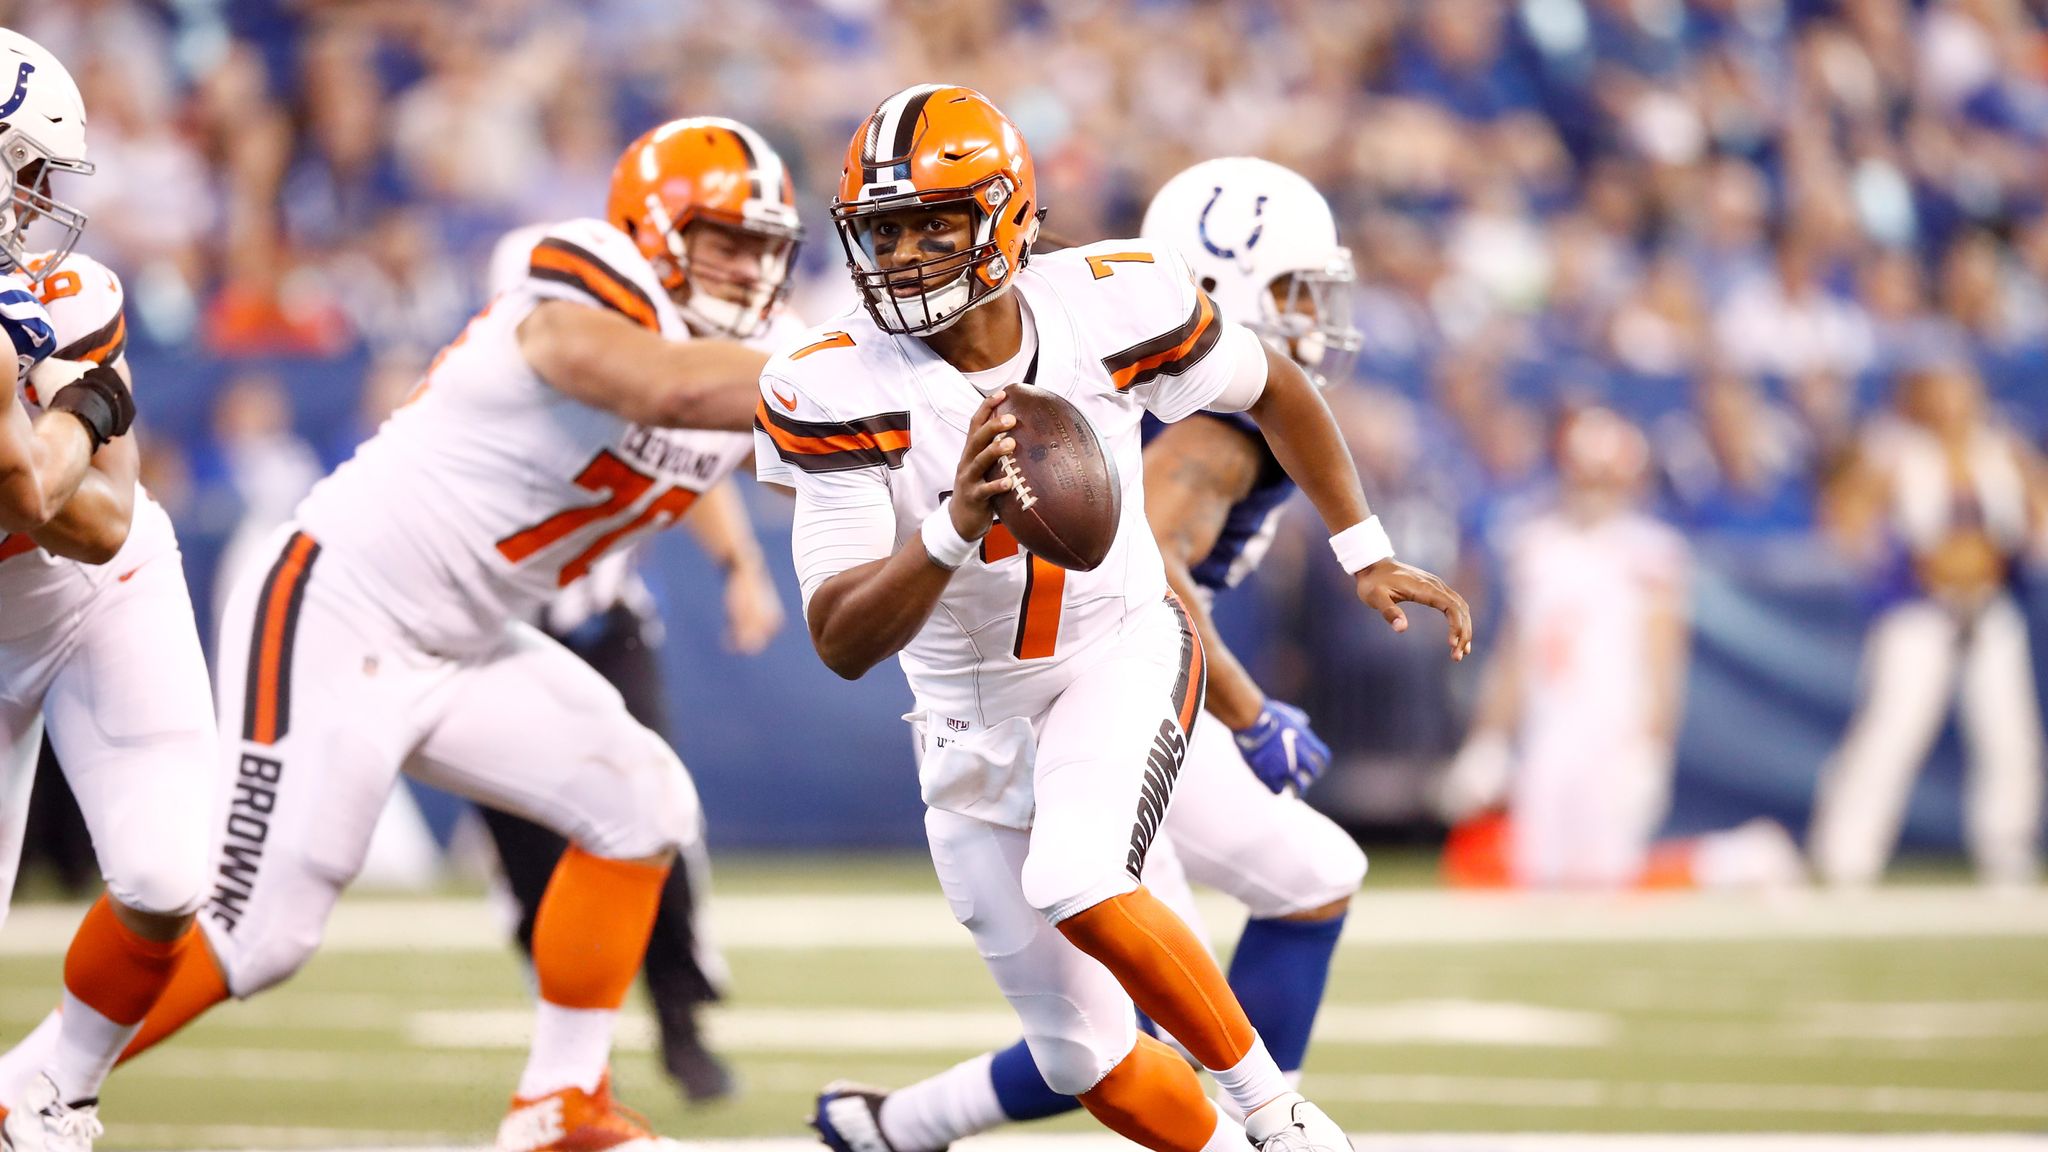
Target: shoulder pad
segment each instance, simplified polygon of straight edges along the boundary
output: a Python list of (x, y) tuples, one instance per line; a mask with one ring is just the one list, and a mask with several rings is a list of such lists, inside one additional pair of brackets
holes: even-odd
[(1143, 384), (1163, 375), (1178, 375), (1203, 358), (1222, 336), (1223, 322), (1209, 297), (1196, 285), (1186, 261), (1170, 246), (1151, 239), (1110, 240), (1050, 254), (1042, 271), (1072, 306), (1077, 322), (1087, 329), (1089, 346), (1102, 349), (1101, 362), (1119, 391)]
[(764, 367), (755, 427), (772, 442), (783, 462), (807, 472), (829, 472), (876, 466), (899, 467), (910, 446), (910, 415), (903, 398), (881, 385), (884, 373), (894, 368), (901, 355), (887, 336), (864, 324), (866, 313), (856, 310), (798, 334)]
[(106, 364), (120, 357), (125, 348), (124, 289), (117, 275), (94, 258), (72, 252), (56, 269), (45, 272), (35, 291), (47, 310), (58, 341), (55, 357)]
[[(608, 308), (649, 329), (673, 336), (684, 329), (650, 264), (626, 235), (607, 223), (593, 219), (579, 219), (537, 229), (525, 229), (508, 236), (493, 259), (493, 269), (517, 269), (522, 278), (516, 283), (544, 298), (569, 300)], [(526, 245), (524, 269), (501, 247)]]

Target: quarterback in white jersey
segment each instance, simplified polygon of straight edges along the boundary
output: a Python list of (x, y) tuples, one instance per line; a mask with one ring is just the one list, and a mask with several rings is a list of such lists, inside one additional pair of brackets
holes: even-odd
[[(108, 889), (76, 932), (64, 965), (61, 1021), (38, 1059), (0, 1086), (0, 1141), (22, 1152), (86, 1149), (98, 1134), (97, 1096), (108, 1069), (166, 986), (204, 892), (206, 819), (217, 757), (204, 666), (175, 539), (166, 513), (135, 485), (138, 461), (126, 375), (123, 295), (119, 278), (94, 260), (70, 252), (85, 219), (51, 194), (52, 172), (85, 173), (85, 108), (64, 66), (28, 39), (0, 29), (0, 156), (10, 188), (0, 216), (0, 317), (16, 352), (16, 391), (0, 441), (0, 525), (10, 533), (0, 538), (0, 720), (8, 749), (0, 869), (10, 890), (20, 847), (20, 823), (44, 725), (87, 822)], [(54, 249), (34, 256), (24, 250), (24, 232), (37, 222), (62, 232)]]
[[(1268, 697), (1215, 633), (1209, 602), (1256, 570), (1294, 488), (1253, 421), (1242, 413), (1203, 412), (1173, 425), (1145, 421), (1145, 514), (1165, 560), (1167, 579), (1191, 617), (1206, 656), (1208, 690), (1204, 713), (1196, 721), (1160, 834), (1146, 860), (1142, 882), (1194, 928), (1201, 928), (1188, 880), (1229, 893), (1250, 913), (1232, 956), (1228, 981), (1281, 1070), (1293, 1080), (1299, 1073), (1348, 905), (1366, 870), (1365, 857), (1351, 837), (1298, 796), (1328, 763), (1329, 753), (1299, 709)], [(1147, 209), (1141, 234), (1180, 253), (1224, 319), (1239, 320), (1318, 379), (1341, 378), (1360, 334), (1348, 321), (1353, 267), (1323, 196), (1302, 176), (1263, 159), (1232, 157), (1199, 163), (1168, 180)], [(813, 1125), (840, 1152), (879, 1142), (889, 1152), (932, 1152), (1006, 1122), (1050, 1117), (1080, 1106), (1073, 1098), (1051, 1092), (1021, 1041), (890, 1093), (849, 1084), (822, 1094)]]
[[(1290, 1088), (1202, 944), (1138, 879), (1173, 788), (1205, 684), (1200, 644), (1168, 585), (1144, 511), (1139, 420), (1147, 412), (1170, 422), (1205, 408), (1249, 411), (1337, 534), (1335, 546), (1371, 606), (1403, 622), (1398, 600), (1426, 602), (1453, 614), (1453, 654), (1470, 643), (1464, 605), (1440, 580), (1394, 562), (1326, 407), (1297, 366), (1218, 313), (1172, 248), (1148, 241), (1111, 242), (1030, 258), (1041, 209), (1030, 155), (1016, 127), (979, 92), (925, 84), (891, 96), (864, 121), (850, 145), (833, 213), (865, 308), (832, 319), (763, 372), (758, 443), (762, 468), (784, 475), (797, 492), (794, 554), (812, 638), (825, 664), (850, 679), (897, 654), (916, 696), (928, 838), (942, 888), (1021, 1020), (1032, 1057), (1046, 1080), (1131, 1141), (1168, 1152), (1265, 1146), (1344, 1148), (1342, 1130)], [(995, 407), (1015, 382), (1029, 382), (1068, 399), (1097, 431), (1123, 482), (1122, 521), (1106, 559), (1092, 571), (1066, 571), (1026, 552), (995, 523), (991, 500), (1011, 482), (988, 473), (1016, 444)], [(1242, 1129), (1211, 1105), (1180, 1055), (1135, 1030), (1133, 1001), (1208, 1068), (1246, 1119)]]
[[(219, 729), (225, 749), (212, 894), (200, 917), (208, 949), (194, 949), (128, 1054), (145, 1049), (226, 996), (249, 997), (294, 973), (315, 950), (335, 900), (362, 865), (374, 822), (399, 771), (545, 825), (571, 841), (539, 909), (532, 947), (539, 997), (532, 1053), (497, 1141), (508, 1152), (639, 1147), (656, 1138), (610, 1096), (608, 1059), (617, 1010), (638, 970), (661, 887), (675, 853), (701, 835), (695, 788), (668, 744), (631, 718), (615, 688), (524, 619), (621, 544), (674, 521), (745, 459), (762, 355), (736, 339), (697, 339), (679, 304), (713, 287), (734, 301), (727, 317), (756, 335), (778, 298), (798, 232), (788, 182), (760, 138), (727, 120), (668, 123), (632, 144), (615, 171), (610, 217), (548, 227), (529, 248), (525, 271), (432, 364), (414, 395), (344, 466), (318, 485), (230, 594), (218, 647)], [(690, 196), (707, 172), (723, 175), (731, 203)]]

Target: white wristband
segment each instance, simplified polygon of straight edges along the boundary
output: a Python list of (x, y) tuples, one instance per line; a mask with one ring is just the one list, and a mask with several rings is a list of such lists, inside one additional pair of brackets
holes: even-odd
[(1390, 538), (1376, 514), (1363, 521), (1332, 536), (1329, 541), (1339, 564), (1347, 572), (1354, 574), (1382, 560), (1392, 558), (1395, 554)]
[(973, 554), (977, 543), (964, 539), (954, 526), (950, 516), (950, 500), (940, 502), (938, 507), (921, 522), (920, 534), (927, 554), (934, 563), (949, 570), (956, 570)]

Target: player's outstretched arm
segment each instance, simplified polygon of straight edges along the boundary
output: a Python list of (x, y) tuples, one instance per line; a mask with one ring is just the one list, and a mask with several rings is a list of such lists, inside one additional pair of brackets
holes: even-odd
[(714, 487), (696, 502), (683, 522), (706, 553), (725, 573), (726, 644), (730, 650), (749, 655), (760, 653), (781, 629), (787, 617), (736, 484), (730, 478)]
[(616, 313), (587, 305), (552, 299), (539, 304), (518, 326), (520, 351), (537, 374), (551, 386), (574, 399), (644, 425), (750, 432), (759, 396), (758, 378), (769, 357), (736, 341), (709, 339), (672, 341)]
[(1206, 709), (1234, 731), (1255, 724), (1266, 700), (1263, 692), (1218, 634), (1204, 597), (1200, 596), (1190, 570), (1216, 546), (1231, 507), (1248, 494), (1257, 480), (1261, 454), (1245, 432), (1216, 420), (1195, 417), (1166, 427), (1147, 445), (1144, 454), (1145, 511), (1164, 561), (1168, 581), (1196, 626), (1208, 671)]
[[(1267, 346), (1267, 379), (1264, 389), (1249, 410), (1284, 469), (1309, 498), (1333, 535), (1364, 523), (1370, 514), (1356, 470), (1334, 419), (1314, 384), (1285, 356)], [(1388, 558), (1355, 572), (1359, 598), (1382, 615), (1396, 631), (1406, 631), (1406, 617), (1399, 605), (1404, 602), (1420, 603), (1443, 611), (1449, 623), (1449, 643), (1453, 659), (1461, 660), (1471, 647), (1471, 617), (1465, 599), (1435, 575)]]
[[(993, 497), (1013, 484), (1007, 476), (984, 480), (998, 458), (1016, 447), (1007, 433), (1015, 424), (1015, 416), (996, 417), (993, 410), (1006, 394), (1000, 390), (989, 395), (976, 411), (956, 475), (953, 493), (925, 522), (919, 533), (889, 556), (857, 564), (827, 578), (810, 597), (806, 615), (814, 645), (824, 663), (843, 679), (856, 679), (909, 644), (936, 606), (955, 569), (968, 559), (994, 522)], [(806, 518), (816, 514), (799, 487), (798, 520), (799, 576), (805, 572)]]

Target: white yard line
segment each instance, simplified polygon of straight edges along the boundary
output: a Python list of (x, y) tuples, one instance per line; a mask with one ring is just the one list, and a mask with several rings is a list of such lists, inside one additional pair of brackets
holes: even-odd
[[(1429, 890), (1366, 892), (1356, 898), (1343, 935), (1347, 947), (1372, 947), (1520, 943), (1887, 939), (1969, 937), (2048, 938), (2048, 888), (2023, 895), (1996, 895), (1967, 887), (1910, 887), (1863, 893), (1796, 892), (1771, 897), (1686, 894), (1562, 895), (1460, 893)], [(720, 944), (731, 950), (914, 949), (967, 946), (967, 938), (937, 893), (714, 896), (710, 920)], [(328, 928), (324, 949), (339, 952), (447, 952), (503, 948), (506, 925), (483, 899), (386, 899), (364, 896), (343, 900)], [(85, 906), (32, 904), (16, 908), (0, 934), (0, 955), (60, 955)], [(1221, 941), (1233, 938), (1242, 915), (1222, 899), (1205, 898), (1202, 909)]]
[[(1019, 1035), (1016, 1016), (1007, 1008), (869, 1010), (823, 1007), (772, 1007), (741, 1005), (713, 1007), (706, 1012), (706, 1031), (713, 1047), (730, 1052), (872, 1053), (877, 1052), (965, 1052), (1007, 1046)], [(1316, 1044), (1333, 1047), (1429, 1044), (1517, 1047), (1599, 1047), (1613, 1042), (1619, 1027), (1610, 1016), (1515, 1003), (1462, 1000), (1417, 1000), (1370, 1006), (1334, 1005), (1324, 1008), (1316, 1023)], [(526, 1050), (531, 1034), (532, 1012), (518, 1009), (418, 1011), (404, 1018), (406, 1042), (424, 1048)], [(645, 1016), (631, 1015), (620, 1019), (615, 1043), (627, 1050), (651, 1050), (655, 1041), (653, 1025)]]
[(1644, 1111), (1686, 1113), (1738, 1113), (1751, 1116), (1825, 1115), (1846, 1117), (1876, 1115), (1932, 1119), (1992, 1119), (2037, 1122), (2048, 1119), (2048, 1092), (1930, 1088), (1892, 1085), (1858, 1086), (1790, 1084), (1607, 1081), (1596, 1079), (1430, 1075), (1322, 1074), (1310, 1072), (1304, 1090), (1319, 1099), (1382, 1104), (1456, 1104), (1507, 1108), (1576, 1111)]

